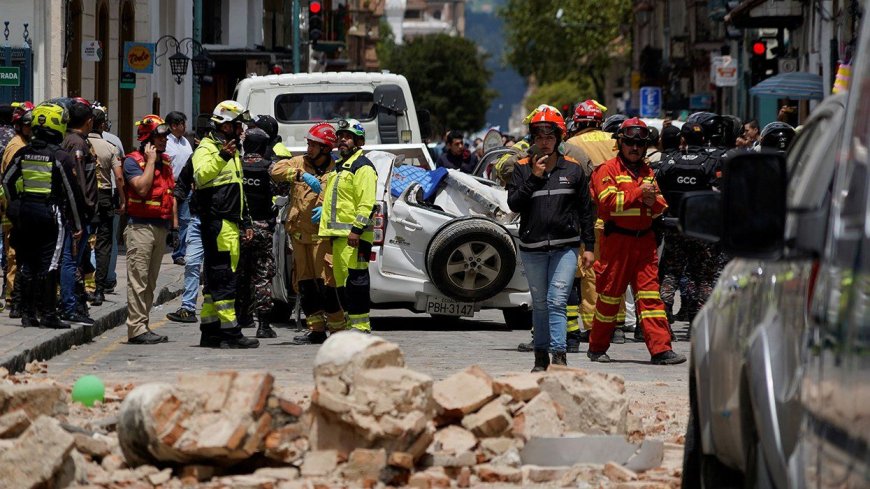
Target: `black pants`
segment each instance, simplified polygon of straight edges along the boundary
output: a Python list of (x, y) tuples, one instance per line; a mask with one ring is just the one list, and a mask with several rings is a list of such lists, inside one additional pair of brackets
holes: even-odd
[(57, 207), (42, 201), (34, 200), (22, 202), (17, 219), (14, 222), (11, 241), (16, 253), (19, 269), (16, 287), (20, 285), (22, 314), (33, 318), (38, 311), (39, 316), (55, 315), (57, 310), (56, 291), (59, 265), (63, 244), (64, 228), (60, 212)]
[(96, 258), (95, 283), (96, 290), (101, 292), (109, 288), (107, 283), (108, 271), (111, 255), (113, 231), (114, 208), (111, 190), (100, 190), (98, 196), (97, 214), (94, 225), (95, 242), (94, 247)]
[(234, 259), (230, 249), (233, 245), (238, 253), (240, 247), (238, 226), (232, 222), (217, 218), (201, 216), (201, 232), (204, 256), (203, 273), (205, 278), (203, 290), (203, 307), (201, 313), (201, 331), (238, 329), (235, 307), (237, 288), (237, 274), (233, 267), (238, 266), (238, 254)]

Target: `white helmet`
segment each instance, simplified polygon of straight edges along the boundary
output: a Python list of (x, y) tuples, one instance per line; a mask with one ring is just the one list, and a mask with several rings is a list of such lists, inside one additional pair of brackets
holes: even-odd
[(250, 115), (243, 105), (236, 101), (232, 100), (225, 100), (217, 105), (214, 110), (211, 119), (211, 121), (218, 125), (227, 122), (250, 122)]

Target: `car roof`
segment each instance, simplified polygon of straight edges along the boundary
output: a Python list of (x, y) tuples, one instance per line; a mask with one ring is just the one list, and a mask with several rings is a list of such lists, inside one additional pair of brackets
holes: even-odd
[(403, 75), (391, 73), (349, 72), (322, 72), (320, 73), (308, 73), (269, 75), (262, 76), (253, 75), (240, 81), (238, 85), (250, 88), (262, 88), (272, 86), (279, 86), (330, 83), (340, 84), (344, 83), (351, 84), (369, 83), (378, 84), (387, 82), (398, 83), (408, 83)]

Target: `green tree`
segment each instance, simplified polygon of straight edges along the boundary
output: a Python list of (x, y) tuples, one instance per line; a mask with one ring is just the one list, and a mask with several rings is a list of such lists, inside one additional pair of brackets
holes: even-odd
[(496, 93), (487, 88), (492, 73), (485, 67), (485, 55), (479, 52), (473, 42), (467, 39), (440, 34), (415, 38), (402, 45), (381, 46), (381, 51), (388, 50), (386, 59), (381, 58), (382, 67), (407, 78), (418, 109), (426, 109), (431, 113), (433, 137), (437, 138), (447, 130), (475, 131), (484, 126), (486, 112)]
[[(560, 109), (566, 105), (572, 105), (577, 102), (578, 94), (591, 93), (594, 89), (591, 84), (591, 80), (587, 79), (579, 81), (567, 79), (545, 84), (534, 90), (527, 98), (525, 102), (525, 107), (528, 113), (539, 105), (544, 104), (550, 105)], [(569, 113), (563, 114), (566, 120), (573, 115)]]
[(533, 76), (537, 82), (543, 85), (567, 79), (579, 81), (586, 77), (591, 82), (597, 98), (603, 101), (606, 73), (611, 61), (612, 53), (622, 48), (619, 44), (621, 33), (629, 23), (632, 0), (564, 0), (557, 2), (542, 0), (508, 0), (498, 13), (505, 21), (507, 60), (522, 76)]

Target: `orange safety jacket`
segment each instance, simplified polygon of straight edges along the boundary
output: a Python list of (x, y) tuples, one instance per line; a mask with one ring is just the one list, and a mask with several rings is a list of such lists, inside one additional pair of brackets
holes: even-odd
[(643, 204), (641, 185), (645, 183), (656, 185), (654, 172), (647, 164), (643, 164), (637, 174), (628, 169), (619, 156), (607, 161), (593, 172), (591, 185), (592, 197), (597, 204), (598, 217), (606, 223), (610, 222), (620, 228), (638, 231), (651, 229), (653, 219), (661, 215), (667, 208), (667, 204), (663, 196), (659, 193), (652, 208)]
[[(166, 155), (161, 154), (163, 163), (162, 168), (155, 168), (154, 179), (149, 194), (144, 198), (137, 194), (131, 185), (125, 185), (126, 205), (126, 212), (133, 217), (148, 219), (153, 219), (157, 218), (171, 220), (173, 215), (173, 206), (174, 200), (173, 191), (175, 184), (171, 162)], [(144, 170), (145, 166), (144, 156), (138, 151), (132, 151), (125, 156), (131, 158)]]

